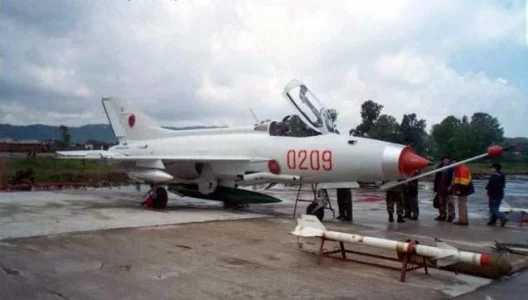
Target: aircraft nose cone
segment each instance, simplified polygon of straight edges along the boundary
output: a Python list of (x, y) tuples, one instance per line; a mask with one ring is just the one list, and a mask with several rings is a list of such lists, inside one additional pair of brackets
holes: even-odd
[(413, 175), (415, 171), (422, 169), (428, 166), (430, 162), (426, 159), (416, 154), (410, 147), (405, 147), (402, 151), (399, 158), (398, 166), (400, 173), (403, 177), (409, 177)]

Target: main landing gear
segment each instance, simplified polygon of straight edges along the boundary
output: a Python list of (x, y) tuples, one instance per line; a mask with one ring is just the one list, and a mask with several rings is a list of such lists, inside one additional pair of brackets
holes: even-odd
[(167, 190), (163, 187), (159, 186), (157, 187), (153, 187), (149, 190), (145, 196), (145, 200), (140, 204), (146, 206), (147, 208), (162, 209), (166, 208), (166, 207), (168, 200), (168, 195)]

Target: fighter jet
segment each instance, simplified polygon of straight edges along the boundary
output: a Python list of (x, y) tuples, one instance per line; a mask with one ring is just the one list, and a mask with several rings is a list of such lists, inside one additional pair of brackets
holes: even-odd
[(288, 136), (288, 128), (284, 122), (275, 121), (243, 127), (177, 131), (164, 128), (121, 99), (113, 97), (103, 98), (102, 103), (114, 134), (119, 143), (106, 150), (72, 151), (57, 151), (58, 158), (88, 159), (103, 160), (125, 172), (132, 179), (149, 184), (153, 187), (153, 207), (164, 208), (167, 203), (167, 190), (183, 196), (221, 201), (232, 204), (265, 203), (278, 202), (282, 200), (242, 187), (265, 183), (306, 184), (367, 181), (387, 181), (408, 178), (417, 170), (427, 167), (430, 162), (416, 153), (411, 147), (367, 138), (339, 135), (326, 109), (305, 84), (293, 78), (285, 87), (281, 95), (290, 103), (306, 126), (314, 131), (315, 135), (303, 137)]

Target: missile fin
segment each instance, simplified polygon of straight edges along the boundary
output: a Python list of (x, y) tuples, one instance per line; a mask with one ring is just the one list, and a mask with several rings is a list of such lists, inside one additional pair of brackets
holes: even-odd
[(456, 263), (456, 261), (449, 259), (453, 255), (448, 255), (448, 256), (438, 259), (436, 259), (436, 266), (439, 267), (445, 267), (452, 264)]
[(309, 237), (322, 236), (326, 230), (323, 224), (319, 221), (315, 215), (311, 215), (303, 214), (300, 218), (296, 219), (298, 224), (295, 229), (291, 234), (298, 236)]
[(436, 246), (441, 249), (448, 250), (460, 251), (457, 248), (445, 242), (438, 240), (436, 242)]

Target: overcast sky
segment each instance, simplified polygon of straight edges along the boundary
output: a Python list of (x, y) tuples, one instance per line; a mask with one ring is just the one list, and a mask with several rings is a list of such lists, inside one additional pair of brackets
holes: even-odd
[(294, 112), (280, 93), (291, 78), (302, 80), (327, 107), (339, 109), (338, 127), (345, 132), (360, 123), (360, 105), (369, 98), (384, 105), (383, 112), (401, 119), (403, 114), (414, 112), (427, 120), (428, 128), (450, 114), (460, 117), (480, 110), (496, 116), (503, 125), (507, 136), (528, 136), (528, 45), (526, 0), (512, 1), (477, 0), (473, 1), (329, 1), (291, 0), (229, 1), (223, 0), (95, 1), (2, 0), (0, 12), (0, 70), (0, 123), (25, 124), (39, 123), (77, 125), (107, 122), (99, 100), (105, 96), (127, 97), (163, 125), (243, 125), (255, 123), (249, 109), (253, 109), (259, 119), (278, 118)]

